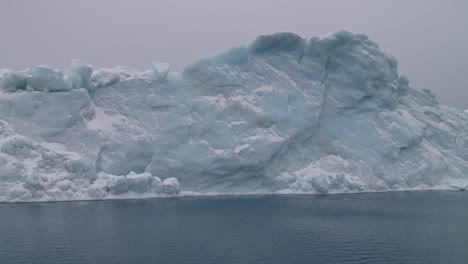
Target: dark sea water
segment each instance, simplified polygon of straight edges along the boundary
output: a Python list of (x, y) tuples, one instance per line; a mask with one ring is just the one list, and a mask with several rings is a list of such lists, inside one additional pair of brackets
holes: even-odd
[(51, 264), (92, 263), (123, 263), (127, 264), (152, 263), (287, 263), (468, 263), (468, 192), (446, 192), (426, 191), (317, 196), (272, 196), (171, 198), (167, 199), (13, 204), (0, 204), (0, 264), (46, 263)]

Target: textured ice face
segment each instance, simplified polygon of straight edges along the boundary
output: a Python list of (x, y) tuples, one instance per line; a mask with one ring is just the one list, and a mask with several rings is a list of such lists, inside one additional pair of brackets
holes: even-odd
[(199, 60), (190, 65), (181, 73), (171, 72), (167, 64), (154, 63), (150, 71), (140, 72), (124, 67), (93, 71), (91, 67), (75, 63), (65, 73), (42, 66), (20, 72), (0, 71), (0, 168), (0, 201), (27, 201), (150, 197), (183, 193), (321, 193), (465, 187), (468, 182), (468, 114), (464, 111), (441, 106), (430, 91), (421, 91), (411, 88), (406, 77), (398, 75), (396, 60), (380, 51), (377, 45), (362, 35), (340, 32), (321, 38), (304, 39), (294, 34), (284, 33), (260, 37), (250, 45), (236, 48), (210, 59)]

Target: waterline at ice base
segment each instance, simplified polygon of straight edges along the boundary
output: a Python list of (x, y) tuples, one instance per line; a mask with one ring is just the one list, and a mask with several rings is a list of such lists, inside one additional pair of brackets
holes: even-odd
[(64, 71), (44, 66), (38, 66), (22, 71), (0, 70), (0, 202), (163, 197), (177, 195), (284, 193), (303, 193), (307, 194), (430, 189), (462, 189), (468, 186), (468, 115), (465, 111), (440, 105), (432, 91), (411, 87), (408, 79), (397, 72), (397, 60), (378, 49), (378, 45), (363, 35), (343, 31), (326, 36), (307, 39), (291, 33), (281, 33), (259, 37), (251, 44), (232, 49), (215, 57), (196, 61), (180, 72), (173, 72), (166, 63), (153, 63), (150, 70), (142, 72), (121, 66), (110, 69), (94, 69), (77, 61)]

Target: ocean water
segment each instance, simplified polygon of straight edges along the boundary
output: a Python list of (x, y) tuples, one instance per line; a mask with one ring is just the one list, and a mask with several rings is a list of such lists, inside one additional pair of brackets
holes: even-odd
[(189, 197), (158, 199), (14, 204), (0, 204), (0, 264), (42, 263), (47, 264), (96, 263), (136, 264), (143, 263), (337, 263), (468, 263), (468, 192), (422, 191), (336, 195), (214, 197)]

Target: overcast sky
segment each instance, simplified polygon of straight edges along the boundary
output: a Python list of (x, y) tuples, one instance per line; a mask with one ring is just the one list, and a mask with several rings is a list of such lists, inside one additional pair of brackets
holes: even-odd
[(77, 58), (96, 67), (112, 67), (116, 65), (127, 65), (141, 70), (147, 69), (152, 61), (167, 62), (176, 70), (180, 70), (196, 58), (211, 56), (229, 48), (250, 42), (258, 35), (284, 31), (295, 32), (304, 37), (320, 36), (343, 29), (358, 33), (364, 33), (379, 44), (381, 49), (399, 59), (400, 73), (407, 75), (414, 87), (428, 88), (436, 92), (442, 104), (468, 109), (468, 0), (330, 0), (317, 1), (307, 0), (189, 0), (185, 1), (101, 0), (78, 0), (74, 1), (56, 0), (0, 0), (0, 68), (20, 69), (41, 64), (61, 68), (68, 67), (71, 59)]

